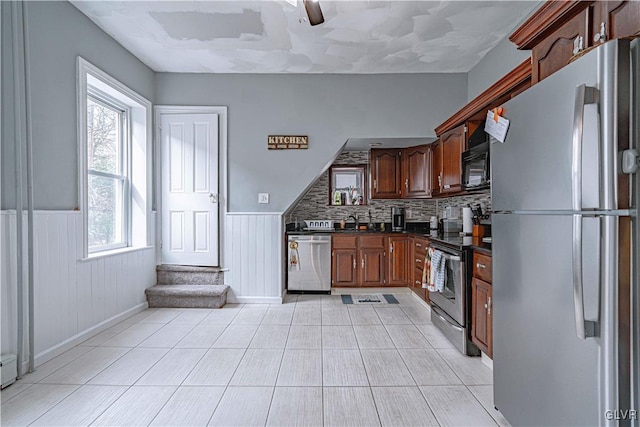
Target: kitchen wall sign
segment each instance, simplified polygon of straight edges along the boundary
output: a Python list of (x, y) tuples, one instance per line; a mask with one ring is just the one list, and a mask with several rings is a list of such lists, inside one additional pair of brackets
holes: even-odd
[(279, 149), (308, 149), (308, 136), (292, 135), (268, 135), (268, 150)]

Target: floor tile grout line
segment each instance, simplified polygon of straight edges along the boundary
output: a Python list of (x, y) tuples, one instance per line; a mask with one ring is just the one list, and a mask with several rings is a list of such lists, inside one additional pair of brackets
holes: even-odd
[[(287, 334), (287, 338), (285, 341), (285, 346), (282, 350), (282, 354), (275, 380), (268, 409), (267, 412), (264, 425), (268, 423), (269, 416), (273, 402), (273, 397), (274, 397), (281, 369), (284, 362), (284, 358), (286, 350), (286, 344), (288, 340), (291, 327), (290, 323)], [(293, 314), (291, 319), (293, 319)], [(294, 309), (295, 311), (295, 306)]]
[(482, 403), (476, 395), (471, 390), (469, 385), (464, 384), (464, 385), (468, 391), (478, 403), (483, 410), (488, 414), (491, 419), (495, 422), (496, 426), (498, 426), (501, 424), (495, 418), (487, 409)]

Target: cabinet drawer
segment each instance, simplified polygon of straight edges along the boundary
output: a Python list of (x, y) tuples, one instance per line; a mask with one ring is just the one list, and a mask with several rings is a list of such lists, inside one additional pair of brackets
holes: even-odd
[(486, 282), (491, 283), (492, 281), (492, 260), (490, 256), (486, 255), (476, 252), (474, 252), (473, 276), (478, 278)]
[(385, 248), (384, 239), (384, 235), (367, 235), (365, 236), (360, 236), (359, 240), (360, 248), (368, 248), (383, 249)]
[(415, 242), (414, 249), (416, 257), (417, 258), (422, 258), (423, 261), (426, 254), (428, 246), (428, 240), (418, 239), (416, 239)]
[(333, 235), (332, 244), (334, 249), (357, 249), (357, 242), (358, 236), (349, 234), (350, 235)]

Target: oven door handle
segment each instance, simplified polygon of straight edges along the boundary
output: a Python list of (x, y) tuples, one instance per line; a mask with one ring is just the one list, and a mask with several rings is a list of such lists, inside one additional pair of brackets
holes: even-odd
[(453, 261), (461, 261), (461, 256), (450, 254), (452, 253), (447, 252), (439, 247), (434, 245), (435, 246), (428, 246), (431, 248), (439, 251), (443, 253), (444, 257), (448, 260)]

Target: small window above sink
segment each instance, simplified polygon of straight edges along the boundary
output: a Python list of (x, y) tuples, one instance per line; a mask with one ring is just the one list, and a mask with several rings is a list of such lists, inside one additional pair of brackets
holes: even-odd
[(367, 205), (366, 165), (358, 165), (356, 166), (332, 166), (329, 170), (329, 205)]

